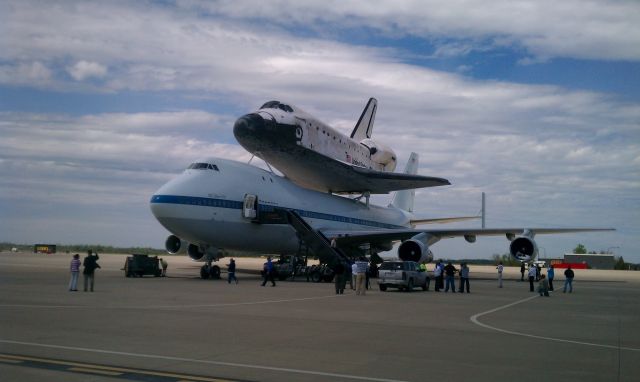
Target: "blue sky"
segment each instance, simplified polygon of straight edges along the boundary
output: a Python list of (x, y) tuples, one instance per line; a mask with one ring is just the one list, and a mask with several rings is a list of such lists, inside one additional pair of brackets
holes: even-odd
[[(379, 100), (374, 136), (395, 148), (402, 166), (412, 150), (421, 155), (421, 174), (450, 178), (453, 187), (418, 191), (416, 204), (419, 215), (434, 217), (473, 214), (479, 210), (481, 192), (487, 192), (489, 226), (600, 226), (617, 228), (616, 233), (546, 236), (537, 238), (547, 256), (558, 256), (583, 242), (591, 250), (611, 249), (628, 260), (640, 262), (640, 44), (640, 4), (635, 1), (463, 1), (219, 1), (184, 0), (155, 2), (0, 1), (0, 241), (24, 242), (91, 243), (161, 247), (167, 234), (148, 211), (149, 195), (199, 156), (214, 155), (246, 161), (251, 157), (233, 140), (232, 121), (270, 99), (281, 99), (295, 104), (348, 133), (369, 96)], [(461, 240), (443, 240), (432, 249), (438, 258), (488, 257), (506, 251), (507, 241), (492, 237), (471, 245)], [(377, 196), (378, 203), (387, 203), (390, 196)]]

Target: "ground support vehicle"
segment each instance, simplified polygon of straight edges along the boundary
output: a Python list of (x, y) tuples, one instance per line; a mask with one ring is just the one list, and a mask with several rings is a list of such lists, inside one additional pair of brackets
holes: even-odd
[(145, 275), (152, 275), (155, 277), (161, 277), (162, 271), (159, 265), (159, 260), (157, 256), (150, 257), (150, 256), (143, 254), (133, 254), (132, 256), (128, 256), (125, 263), (124, 270), (126, 277), (141, 277)]
[(385, 291), (390, 287), (397, 288), (408, 292), (412, 291), (414, 287), (420, 287), (424, 290), (427, 290), (428, 286), (428, 276), (426, 271), (420, 269), (420, 265), (415, 262), (411, 261), (388, 261), (382, 263), (379, 268), (379, 275), (378, 282), (380, 291)]

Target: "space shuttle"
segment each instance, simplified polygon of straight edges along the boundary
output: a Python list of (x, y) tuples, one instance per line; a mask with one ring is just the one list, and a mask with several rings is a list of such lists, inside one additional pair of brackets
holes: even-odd
[(349, 136), (323, 122), (296, 106), (278, 101), (268, 101), (256, 111), (241, 117), (234, 123), (234, 134), (238, 142), (247, 150), (279, 170), (289, 179), (302, 187), (318, 191), (342, 194), (352, 193), (371, 194), (384, 194), (394, 191), (448, 185), (450, 181), (441, 178), (394, 172), (397, 162), (396, 154), (390, 147), (371, 138), (377, 109), (377, 100), (370, 97), (353, 130)]

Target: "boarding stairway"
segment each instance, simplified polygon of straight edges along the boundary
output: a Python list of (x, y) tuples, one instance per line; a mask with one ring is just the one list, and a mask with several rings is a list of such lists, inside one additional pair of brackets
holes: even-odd
[(327, 264), (329, 267), (333, 268), (338, 262), (349, 263), (349, 258), (344, 252), (337, 248), (331, 247), (330, 241), (320, 232), (313, 229), (295, 210), (287, 210), (286, 213), (288, 223), (295, 229), (299, 236), (319, 259), (321, 263)]

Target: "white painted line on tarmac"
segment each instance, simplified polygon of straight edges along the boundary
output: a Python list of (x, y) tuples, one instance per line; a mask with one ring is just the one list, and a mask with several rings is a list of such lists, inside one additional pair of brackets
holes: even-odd
[(469, 318), (475, 324), (485, 328), (503, 333), (542, 340), (573, 344), (596, 347), (619, 350), (634, 351), (638, 352), (640, 349), (636, 348), (616, 346), (571, 340), (566, 339), (535, 335), (519, 332), (503, 329), (480, 322), (478, 318), (526, 302), (539, 297), (538, 294), (524, 299), (483, 312), (474, 315)]
[(103, 354), (153, 359), (158, 359), (194, 363), (240, 368), (264, 370), (308, 375), (356, 380), (380, 382), (406, 382), (401, 380), (368, 377), (346, 374), (334, 373), (300, 369), (286, 368), (258, 365), (195, 359), (158, 355), (115, 351), (100, 349), (66, 346), (38, 343), (17, 341), (0, 339), (0, 343), (30, 346), (45, 348), (69, 350)]
[(199, 304), (157, 305), (142, 306), (136, 305), (102, 305), (98, 306), (88, 305), (48, 305), (26, 304), (0, 304), (0, 308), (7, 308), (58, 309), (68, 308), (115, 309), (174, 309), (197, 308), (206, 308), (227, 307), (253, 305), (281, 303), (316, 300), (339, 297), (345, 295), (337, 295), (334, 294), (322, 296), (288, 299), (270, 300), (229, 303)]

